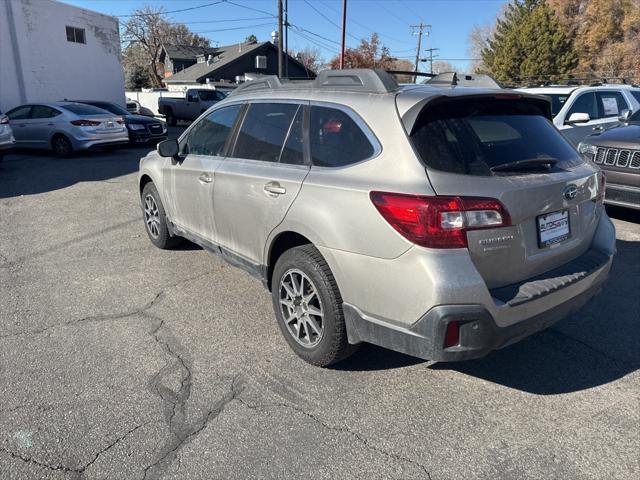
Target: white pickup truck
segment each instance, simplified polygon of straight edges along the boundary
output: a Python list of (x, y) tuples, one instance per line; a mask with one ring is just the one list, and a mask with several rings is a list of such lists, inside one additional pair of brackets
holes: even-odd
[(175, 126), (178, 120), (194, 120), (198, 117), (211, 106), (226, 97), (228, 93), (222, 90), (202, 89), (188, 89), (184, 97), (160, 97), (158, 100), (158, 110), (160, 114), (165, 116), (168, 126)]

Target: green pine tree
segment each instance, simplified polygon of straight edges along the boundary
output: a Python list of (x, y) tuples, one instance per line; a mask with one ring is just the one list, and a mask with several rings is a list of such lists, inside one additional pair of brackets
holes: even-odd
[(503, 82), (514, 83), (529, 81), (553, 80), (569, 74), (577, 65), (577, 57), (572, 42), (553, 11), (544, 0), (513, 0), (508, 6), (503, 18), (497, 21), (495, 33), (488, 46), (482, 53), (482, 58), (490, 73)]

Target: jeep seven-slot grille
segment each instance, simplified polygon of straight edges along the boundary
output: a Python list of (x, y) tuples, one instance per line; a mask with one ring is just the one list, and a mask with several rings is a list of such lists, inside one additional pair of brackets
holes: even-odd
[(595, 155), (593, 159), (594, 163), (599, 164), (603, 164), (609, 166), (614, 166), (621, 168), (640, 169), (640, 150), (629, 150), (623, 149), (619, 150), (614, 148), (601, 147), (597, 147)]

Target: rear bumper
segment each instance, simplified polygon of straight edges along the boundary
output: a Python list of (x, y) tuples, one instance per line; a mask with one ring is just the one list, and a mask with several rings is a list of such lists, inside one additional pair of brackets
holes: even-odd
[(127, 130), (123, 128), (122, 131), (112, 133), (98, 134), (87, 134), (80, 136), (71, 136), (70, 139), (73, 145), (74, 150), (84, 150), (96, 147), (122, 145), (127, 144), (129, 140)]
[[(548, 327), (581, 308), (594, 296), (599, 293), (610, 269), (613, 256), (608, 256), (605, 264), (577, 283), (584, 283), (588, 285), (582, 292), (543, 312), (508, 326), (499, 326), (489, 311), (483, 305), (440, 305), (432, 308), (412, 326), (405, 328), (368, 317), (355, 307), (348, 304), (343, 305), (348, 334), (350, 343), (367, 342), (420, 358), (437, 361), (458, 361), (482, 357), (494, 350), (507, 346)], [(455, 321), (459, 324), (459, 341), (457, 345), (445, 348), (445, 335), (448, 323)]]

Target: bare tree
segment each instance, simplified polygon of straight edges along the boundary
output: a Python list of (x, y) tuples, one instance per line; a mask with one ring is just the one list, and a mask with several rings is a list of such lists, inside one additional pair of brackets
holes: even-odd
[(149, 79), (148, 83), (155, 87), (162, 87), (163, 72), (159, 60), (163, 44), (173, 44), (199, 46), (209, 46), (209, 40), (190, 31), (186, 25), (170, 23), (166, 18), (163, 7), (146, 5), (133, 11), (128, 21), (124, 24), (122, 32), (122, 42), (127, 45), (123, 50), (123, 65), (126, 72), (142, 68), (147, 72)]
[(326, 63), (324, 59), (321, 54), (321, 52), (318, 48), (307, 47), (297, 52), (289, 51), (289, 55), (296, 59), (305, 66), (305, 68), (314, 73), (316, 73), (322, 69)]
[(448, 72), (454, 72), (456, 71), (456, 67), (448, 61), (439, 60), (433, 62), (433, 72), (434, 74), (438, 74)]

